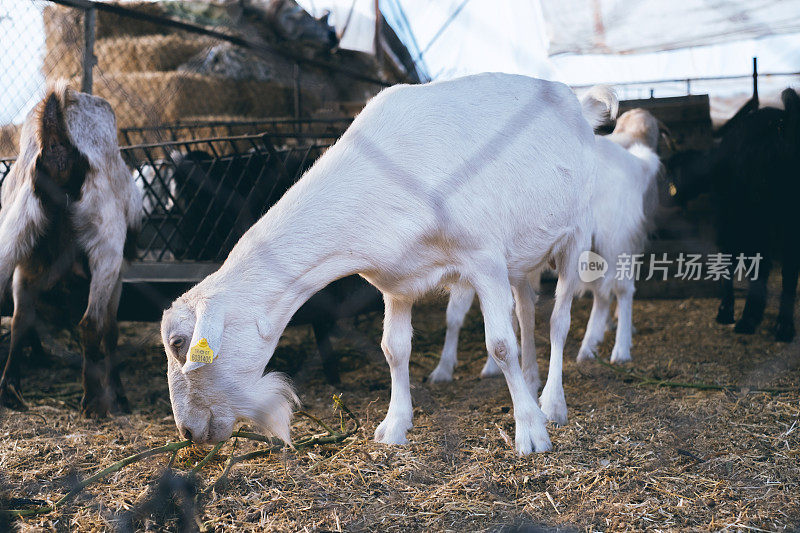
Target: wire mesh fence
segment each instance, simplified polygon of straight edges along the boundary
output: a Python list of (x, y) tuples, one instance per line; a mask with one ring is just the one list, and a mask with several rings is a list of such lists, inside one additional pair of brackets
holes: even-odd
[[(340, 133), (307, 132), (295, 134), (277, 131), (263, 134), (226, 136), (128, 146), (122, 149), (123, 158), (133, 170), (133, 176), (143, 195), (144, 223), (139, 242), (139, 259), (146, 261), (223, 261), (238, 240), (288, 189), (313, 163)], [(286, 128), (309, 129), (321, 123), (285, 122)]]
[[(147, 262), (204, 261), (222, 262), (239, 238), (261, 217), (341, 134), (349, 123), (348, 119), (254, 121), (250, 123), (196, 123), (153, 128), (130, 128), (121, 132), (128, 140), (141, 140), (152, 137), (173, 138), (165, 142), (129, 144), (120, 151), (143, 197), (143, 226), (138, 242), (137, 259)], [(11, 169), (13, 158), (0, 159), (0, 186)], [(229, 135), (242, 130), (261, 133)], [(199, 132), (207, 134), (194, 139)]]
[[(69, 0), (0, 2), (0, 27), (6, 52), (1, 59), (4, 92), (0, 97), (0, 183), (8, 175), (17, 152), (22, 122), (55, 80), (66, 80), (71, 87), (99, 95), (109, 101), (116, 113), (122, 154), (144, 198), (144, 225), (139, 241), (139, 260), (161, 262), (222, 261), (238, 239), (348, 126), (351, 118), (325, 118), (351, 114), (383, 85), (368, 78), (380, 72), (369, 55), (332, 49), (327, 24), (307, 16), (295, 24), (301, 29), (297, 35), (277, 35), (280, 28), (268, 11), (232, 11), (210, 2), (128, 2), (109, 13), (99, 4)], [(330, 69), (316, 61), (324, 55)], [(307, 56), (297, 58), (298, 49)]]
[[(4, 90), (0, 98), (0, 158), (16, 155), (20, 127), (26, 115), (41, 98), (50, 83), (66, 79), (72, 87), (101, 96), (112, 103), (120, 129), (149, 127), (160, 134), (159, 126), (184, 121), (244, 122), (271, 117), (301, 118), (337, 116), (354, 113), (367, 98), (379, 91), (383, 72), (370, 54), (332, 48), (336, 44), (326, 23), (308, 15), (291, 23), (295, 34), (286, 35), (283, 15), (247, 2), (248, 9), (207, 2), (135, 2), (98, 4), (96, 9), (81, 8), (94, 5), (65, 0), (20, 0), (0, 2), (0, 32), (5, 52), (0, 60)], [(105, 5), (121, 11), (106, 12)]]

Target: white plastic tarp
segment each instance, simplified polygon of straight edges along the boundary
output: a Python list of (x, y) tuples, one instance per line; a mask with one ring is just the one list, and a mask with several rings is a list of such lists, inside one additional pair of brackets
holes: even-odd
[(655, 0), (541, 0), (550, 45), (548, 54), (575, 53), (607, 53), (624, 54), (692, 47), (790, 33), (800, 32), (800, 0), (683, 0), (677, 1)]
[(329, 12), (328, 23), (335, 27), (340, 40), (339, 46), (344, 49), (354, 50), (372, 54), (374, 50), (375, 23), (374, 0), (298, 0), (298, 4), (314, 17), (319, 17)]

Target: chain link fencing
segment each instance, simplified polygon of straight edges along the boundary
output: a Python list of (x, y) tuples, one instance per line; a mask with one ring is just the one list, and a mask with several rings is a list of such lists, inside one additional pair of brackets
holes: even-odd
[(206, 261), (220, 263), (237, 240), (349, 125), (350, 118), (372, 94), (394, 81), (409, 81), (408, 72), (386, 67), (371, 55), (335, 48), (336, 37), (326, 22), (295, 11), (280, 12), (290, 2), (271, 2), (256, 10), (257, 3), (132, 2), (100, 5), (77, 0), (1, 0), (0, 15), (5, 46), (0, 119), (0, 182), (7, 176), (17, 152), (21, 126), (29, 112), (56, 80), (67, 80), (70, 86), (106, 98), (115, 110), (123, 156), (144, 196), (144, 228), (139, 240), (139, 260), (146, 262)]

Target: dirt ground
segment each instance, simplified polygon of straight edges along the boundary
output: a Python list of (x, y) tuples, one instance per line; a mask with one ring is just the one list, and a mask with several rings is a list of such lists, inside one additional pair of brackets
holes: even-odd
[[(203, 499), (198, 521), (208, 530), (352, 531), (585, 530), (797, 530), (800, 519), (800, 343), (778, 344), (770, 337), (777, 306), (771, 301), (763, 327), (754, 336), (740, 336), (714, 322), (716, 299), (636, 300), (633, 368), (638, 374), (681, 382), (737, 385), (737, 392), (647, 386), (599, 364), (579, 366), (574, 360), (592, 302), (586, 298), (575, 301), (564, 379), (570, 419), (566, 427), (550, 428), (553, 452), (518, 458), (508, 437), (514, 434), (513, 408), (503, 379), (478, 379), (485, 356), (482, 321), (475, 305), (462, 332), (455, 382), (433, 386), (423, 380), (436, 364), (444, 335), (444, 300), (437, 296), (415, 307), (415, 339), (411, 365), (414, 424), (407, 446), (390, 447), (371, 442), (372, 432), (385, 413), (389, 398), (389, 371), (379, 349), (381, 316), (375, 313), (349, 325), (335, 347), (343, 353), (343, 381), (339, 387), (328, 386), (323, 379), (310, 328), (290, 328), (277, 354), (284, 363), (306, 359), (295, 381), (306, 411), (335, 422), (331, 398), (337, 392), (362, 421), (364, 429), (348, 441), (300, 452), (284, 451), (234, 466), (228, 480)], [(124, 377), (134, 414), (100, 422), (80, 419), (77, 408), (80, 396), (78, 370), (67, 365), (34, 371), (22, 384), (32, 408), (28, 412), (3, 414), (0, 429), (0, 488), (9, 506), (26, 506), (36, 499), (51, 503), (79, 479), (128, 455), (178, 439), (170, 409), (163, 354), (156, 323), (123, 323), (121, 343), (126, 361)], [(153, 512), (141, 510), (169, 461), (164, 455), (133, 464), (91, 487), (66, 507), (46, 515), (19, 520), (19, 530), (91, 531), (113, 529), (177, 529), (181, 501), (163, 497)], [(543, 373), (547, 366), (549, 297), (543, 297), (538, 309), (537, 344)], [(200, 487), (219, 476), (232, 445), (226, 444), (220, 457), (201, 470)], [(185, 472), (203, 455), (199, 449), (180, 452), (174, 467)], [(306, 419), (296, 419), (292, 436), (318, 431)], [(793, 387), (795, 392), (772, 394), (751, 392), (757, 387)], [(614, 336), (608, 334), (599, 355), (609, 358)], [(236, 454), (259, 448), (254, 443), (239, 443)]]

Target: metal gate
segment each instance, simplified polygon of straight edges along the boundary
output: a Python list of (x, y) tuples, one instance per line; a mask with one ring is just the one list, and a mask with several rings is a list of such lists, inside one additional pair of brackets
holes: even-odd
[[(346, 119), (276, 119), (242, 122), (189, 122), (149, 128), (129, 128), (120, 131), (121, 138), (129, 145), (121, 147), (121, 154), (143, 196), (143, 224), (137, 247), (137, 257), (126, 273), (126, 282), (195, 282), (217, 269), (239, 239), (286, 191), (342, 133), (352, 120)], [(0, 184), (9, 172), (13, 159), (0, 160)]]

